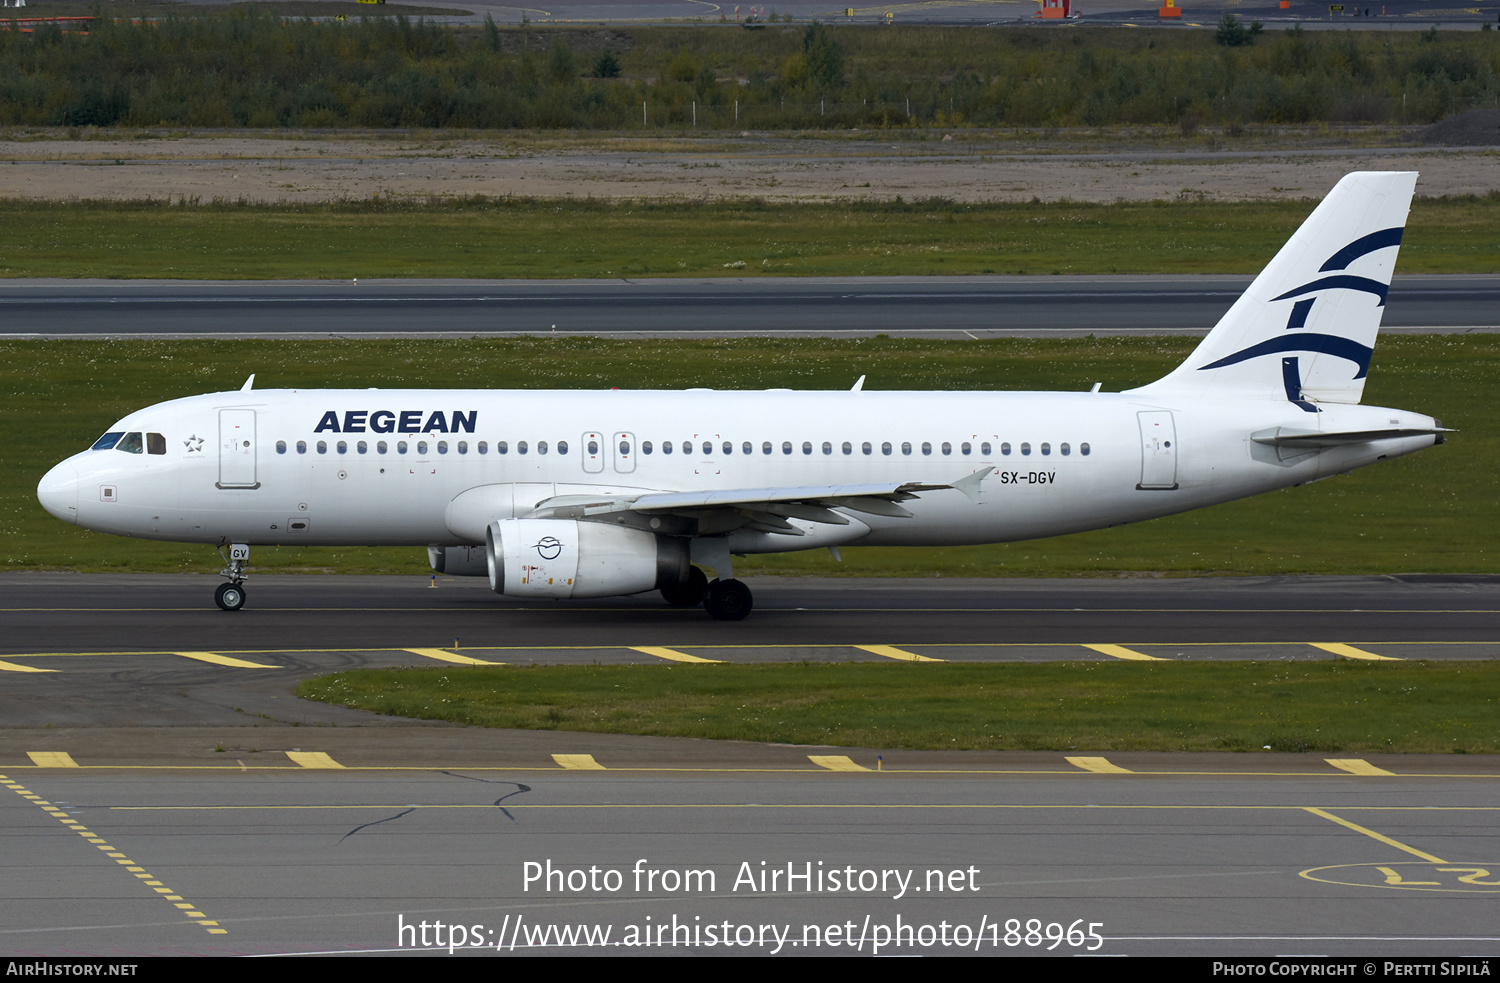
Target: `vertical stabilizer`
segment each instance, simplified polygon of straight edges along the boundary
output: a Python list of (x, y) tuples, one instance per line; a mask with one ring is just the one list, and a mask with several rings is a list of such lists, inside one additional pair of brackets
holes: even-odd
[(1359, 403), (1363, 390), (1417, 176), (1416, 172), (1355, 172), (1341, 180), (1185, 362), (1167, 376), (1134, 392), (1145, 393), (1171, 392), (1187, 395), (1286, 399), (1312, 414), (1320, 403)]

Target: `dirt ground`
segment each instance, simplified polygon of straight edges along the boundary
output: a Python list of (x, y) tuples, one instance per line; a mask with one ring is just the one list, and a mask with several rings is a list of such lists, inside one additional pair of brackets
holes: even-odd
[(953, 140), (883, 142), (748, 134), (684, 139), (634, 137), (447, 139), (432, 137), (267, 136), (219, 135), (138, 139), (0, 138), (0, 197), (24, 199), (180, 199), (308, 202), (388, 196), (503, 196), (623, 198), (748, 197), (779, 200), (928, 198), (937, 195), (959, 201), (1249, 199), (1321, 196), (1346, 172), (1364, 169), (1420, 171), (1419, 195), (1483, 194), (1500, 189), (1500, 152), (1493, 148), (1404, 147), (1231, 150), (1211, 146), (1119, 149), (1080, 145), (1077, 152), (964, 134)]

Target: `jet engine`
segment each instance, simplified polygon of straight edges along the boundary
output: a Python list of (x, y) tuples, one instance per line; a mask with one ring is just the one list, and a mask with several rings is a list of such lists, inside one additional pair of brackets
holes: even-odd
[(444, 547), (428, 546), (428, 553), (430, 566), (434, 572), (451, 576), (486, 576), (488, 567), (486, 558), (487, 550), (482, 546), (454, 546)]
[(688, 540), (622, 526), (570, 519), (504, 519), (491, 522), (487, 530), (485, 551), (492, 590), (508, 596), (568, 598), (573, 597), (598, 597), (633, 594), (687, 582), (691, 575)]

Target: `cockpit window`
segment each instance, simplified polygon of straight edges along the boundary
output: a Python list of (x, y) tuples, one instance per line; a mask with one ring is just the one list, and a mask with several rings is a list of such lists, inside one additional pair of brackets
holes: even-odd
[(93, 450), (102, 450), (114, 448), (124, 434), (124, 432), (109, 432), (100, 437), (92, 447)]
[(154, 455), (162, 455), (166, 454), (166, 440), (163, 434), (155, 433), (147, 433), (147, 453)]
[(124, 435), (116, 445), (115, 449), (121, 451), (136, 454), (142, 454), (144, 447), (143, 440), (143, 436), (141, 432), (131, 432)]

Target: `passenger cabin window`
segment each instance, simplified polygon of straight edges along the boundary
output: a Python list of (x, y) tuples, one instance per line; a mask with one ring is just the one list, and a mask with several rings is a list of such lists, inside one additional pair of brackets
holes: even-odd
[(124, 435), (116, 445), (115, 449), (124, 452), (136, 454), (141, 454), (144, 448), (143, 441), (143, 435), (139, 432), (131, 432)]
[(276, 444), (276, 450), (278, 454), (285, 454), (287, 451), (287, 443), (283, 440), (278, 440)]
[(105, 450), (114, 448), (119, 441), (124, 436), (124, 432), (108, 432), (99, 438), (91, 448), (93, 450)]

